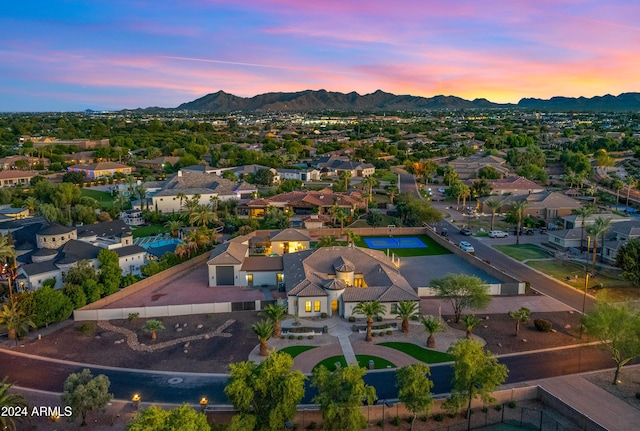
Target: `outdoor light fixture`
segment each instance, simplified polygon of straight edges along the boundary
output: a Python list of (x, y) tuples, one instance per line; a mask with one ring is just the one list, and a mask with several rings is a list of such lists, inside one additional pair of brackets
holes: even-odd
[(207, 398), (203, 396), (200, 400), (199, 402), (201, 409), (202, 413), (205, 410), (208, 404), (208, 400)]
[(141, 401), (141, 396), (137, 393), (133, 395), (131, 399), (134, 410), (138, 410), (140, 401)]

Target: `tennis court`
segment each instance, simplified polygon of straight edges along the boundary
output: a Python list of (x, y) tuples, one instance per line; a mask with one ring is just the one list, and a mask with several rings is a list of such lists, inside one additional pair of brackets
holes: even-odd
[(392, 237), (368, 237), (363, 239), (369, 248), (376, 249), (383, 249), (390, 248), (394, 249), (409, 248), (427, 248), (428, 246), (416, 237), (400, 237), (396, 238)]

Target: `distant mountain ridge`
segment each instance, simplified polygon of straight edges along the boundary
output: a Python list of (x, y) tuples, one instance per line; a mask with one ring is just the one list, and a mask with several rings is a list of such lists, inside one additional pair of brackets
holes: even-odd
[(640, 110), (640, 93), (624, 93), (617, 96), (608, 95), (589, 98), (581, 97), (577, 98), (555, 97), (547, 100), (532, 98), (521, 99), (517, 105), (493, 103), (484, 98), (471, 101), (453, 96), (442, 96), (426, 97), (406, 95), (396, 95), (378, 90), (373, 93), (362, 95), (355, 92), (344, 93), (321, 90), (310, 90), (286, 93), (280, 92), (265, 93), (248, 98), (240, 97), (221, 91), (207, 95), (190, 102), (182, 104), (175, 109), (182, 110), (218, 113), (236, 111), (287, 111), (294, 112), (317, 111), (415, 111), (457, 109), (474, 109), (515, 108), (549, 110), (590, 111), (617, 111)]

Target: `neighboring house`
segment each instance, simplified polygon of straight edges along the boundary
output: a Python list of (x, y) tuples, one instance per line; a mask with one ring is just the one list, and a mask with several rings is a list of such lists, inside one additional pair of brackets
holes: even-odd
[(77, 164), (91, 164), (97, 162), (93, 156), (94, 151), (85, 151), (83, 152), (79, 152), (62, 156), (66, 162)]
[(485, 167), (493, 167), (502, 177), (506, 177), (509, 173), (505, 160), (499, 157), (491, 155), (485, 157), (478, 155), (472, 155), (472, 156), (456, 159), (448, 163), (449, 167), (455, 170), (461, 180), (478, 178), (479, 170)]
[(300, 228), (309, 230), (312, 229), (319, 229), (328, 227), (331, 221), (331, 217), (327, 215), (313, 214), (306, 215), (295, 215), (290, 218), (290, 226), (293, 228)]
[(529, 194), (525, 198), (528, 203), (525, 209), (525, 215), (538, 218), (547, 221), (572, 214), (573, 211), (581, 207), (582, 203), (575, 199), (556, 192), (542, 192)]
[(157, 172), (161, 172), (167, 167), (171, 167), (179, 162), (179, 157), (169, 156), (167, 157), (160, 157), (148, 160), (140, 160), (136, 162), (136, 164), (147, 168)]
[(61, 287), (64, 273), (79, 262), (85, 260), (91, 263), (97, 269), (99, 264), (98, 257), (101, 250), (106, 249), (114, 250), (118, 254), (120, 267), (124, 275), (128, 274), (141, 275), (140, 267), (146, 263), (147, 250), (137, 245), (133, 245), (133, 239), (130, 228), (122, 220), (75, 227), (68, 227), (57, 224), (44, 226), (44, 222), (23, 226), (12, 231), (14, 238), (19, 266), (17, 279), (23, 289), (32, 290), (40, 288), (46, 279), (56, 278), (56, 287)]
[(273, 175), (273, 182), (277, 184), (280, 180), (280, 175), (276, 169), (265, 166), (253, 164), (251, 165), (245, 165), (236, 167), (229, 169), (233, 171), (237, 178), (242, 179), (246, 175), (254, 174), (258, 171), (264, 169), (269, 170)]
[(4, 158), (0, 158), (0, 170), (7, 171), (5, 170), (22, 169), (33, 169), (35, 165), (41, 164), (45, 167), (49, 167), (50, 162), (48, 158), (42, 158), (42, 159), (35, 157), (23, 155), (12, 155)]
[(127, 225), (132, 226), (137, 226), (141, 225), (145, 223), (142, 213), (142, 209), (131, 209), (133, 210), (128, 210), (120, 212), (120, 219), (124, 221)]
[[(254, 195), (258, 191), (256, 186), (247, 183), (243, 181), (236, 182), (228, 180), (212, 173), (185, 171), (181, 169), (178, 173), (168, 180), (160, 191), (151, 197), (152, 201), (152, 208), (161, 213), (165, 213), (180, 212), (183, 205), (186, 199), (191, 199), (198, 194), (200, 204), (210, 204), (212, 199), (217, 199), (220, 201), (237, 200), (249, 198)], [(182, 202), (178, 195), (183, 194)]]
[(340, 193), (334, 192), (328, 189), (317, 191), (295, 191), (281, 194), (266, 198), (257, 199), (238, 206), (238, 216), (241, 218), (250, 218), (263, 219), (270, 206), (278, 208), (295, 215), (330, 214), (330, 209), (334, 206), (343, 210), (350, 216), (354, 216), (356, 208), (364, 208), (366, 204), (363, 199), (361, 193), (356, 191), (352, 191), (348, 193)]
[(34, 171), (7, 170), (6, 170), (1, 172), (0, 173), (0, 187), (28, 186), (32, 178), (38, 175), (38, 172)]
[(13, 208), (8, 205), (0, 205), (0, 216), (5, 217), (9, 219), (21, 219), (29, 217), (29, 210), (26, 208)]
[(546, 188), (521, 176), (513, 176), (497, 180), (490, 180), (489, 183), (492, 190), (492, 194), (501, 195), (510, 194), (521, 195), (545, 192)]
[(572, 248), (581, 249), (581, 238), (586, 241), (587, 234), (582, 232), (582, 228), (575, 228), (571, 229), (567, 229), (551, 231), (546, 232), (549, 244), (561, 249), (566, 250)]
[(260, 246), (264, 248), (264, 253), (281, 255), (289, 253), (294, 253), (300, 251), (305, 250), (310, 248), (310, 237), (306, 231), (292, 228), (288, 228), (280, 231), (270, 231), (266, 237), (260, 232), (256, 232), (256, 236), (250, 241), (250, 245), (259, 241), (260, 241)]
[(79, 164), (71, 166), (66, 169), (70, 172), (84, 172), (87, 178), (92, 179), (97, 179), (103, 177), (112, 177), (116, 172), (125, 175), (130, 175), (132, 172), (132, 167), (113, 162), (98, 162), (100, 163), (86, 164)]
[(602, 246), (603, 248), (603, 258), (610, 264), (615, 263), (617, 253), (620, 247), (626, 244), (631, 239), (640, 239), (640, 220), (627, 220), (627, 221), (613, 223), (605, 238), (607, 238)]
[[(597, 213), (599, 214), (594, 214), (584, 219), (584, 227), (589, 226), (594, 224), (597, 218), (601, 218), (610, 219), (611, 223), (615, 223), (629, 221), (628, 217), (621, 216), (611, 213)], [(583, 224), (583, 221), (582, 217), (575, 214), (572, 214), (567, 216), (562, 217), (562, 220), (564, 229), (582, 228)]]
[[(239, 237), (218, 246), (214, 249), (208, 262), (208, 286), (277, 286), (287, 294), (288, 313), (302, 317), (319, 316), (323, 313), (348, 317), (354, 315), (353, 308), (361, 301), (378, 300), (386, 305), (387, 312), (383, 317), (390, 318), (394, 316), (397, 302), (406, 300), (419, 302), (419, 298), (415, 291), (401, 275), (393, 261), (381, 251), (351, 247), (336, 247), (312, 249), (286, 253), (281, 256), (250, 256), (251, 244), (259, 244), (260, 238), (249, 236)], [(291, 229), (278, 232), (270, 233), (268, 238), (276, 238), (280, 235), (290, 234)]]
[(52, 138), (41, 137), (37, 138), (29, 138), (25, 137), (25, 141), (29, 140), (33, 142), (33, 147), (38, 148), (55, 145), (70, 146), (74, 146), (82, 150), (92, 149), (102, 147), (106, 147), (110, 146), (109, 139), (94, 140), (84, 139), (62, 140), (56, 140)]
[(344, 156), (328, 155), (329, 156), (324, 156), (312, 162), (312, 165), (323, 173), (334, 175), (338, 175), (343, 171), (348, 171), (351, 173), (351, 177), (365, 177), (373, 175), (375, 172), (375, 167), (372, 165), (367, 163), (351, 161), (348, 157)]
[(320, 170), (313, 168), (300, 169), (302, 170), (294, 169), (276, 169), (280, 177), (280, 180), (290, 179), (294, 180), (307, 181), (311, 181), (320, 180)]

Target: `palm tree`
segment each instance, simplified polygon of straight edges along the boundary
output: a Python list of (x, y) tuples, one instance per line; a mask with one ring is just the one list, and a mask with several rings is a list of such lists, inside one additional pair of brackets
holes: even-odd
[(350, 217), (346, 214), (344, 210), (340, 209), (341, 210), (338, 210), (335, 216), (336, 217), (336, 221), (340, 223), (341, 230), (340, 234), (342, 235), (345, 221)]
[[(4, 377), (2, 381), (0, 381), (0, 411), (4, 412), (8, 409), (10, 411), (20, 411), (28, 409), (28, 403), (22, 394), (16, 393), (9, 390), (12, 388), (13, 384), (7, 382), (7, 377)], [(17, 430), (16, 422), (20, 422), (25, 419), (19, 415), (4, 414), (0, 414), (0, 429), (4, 430), (13, 431)]]
[(525, 307), (521, 307), (518, 311), (508, 311), (509, 318), (510, 317), (516, 321), (516, 326), (515, 335), (516, 337), (519, 335), (520, 323), (526, 323), (529, 319), (531, 312), (531, 310)]
[(616, 178), (612, 181), (611, 185), (612, 189), (616, 191), (616, 210), (618, 209), (619, 205), (620, 190), (624, 189), (624, 184), (622, 180), (618, 178)]
[(499, 199), (488, 199), (485, 201), (485, 205), (490, 209), (492, 217), (491, 218), (491, 226), (490, 230), (494, 230), (494, 224), (495, 216), (498, 211), (502, 206), (504, 201)]
[(164, 330), (165, 328), (162, 322), (162, 321), (155, 319), (151, 319), (146, 321), (146, 323), (143, 329), (151, 334), (151, 338), (152, 340), (156, 340), (157, 336), (157, 331)]
[(526, 200), (523, 200), (512, 203), (511, 207), (511, 211), (513, 215), (517, 220), (516, 233), (516, 245), (519, 245), (520, 232), (525, 209), (528, 203)]
[(354, 247), (356, 241), (360, 240), (360, 236), (350, 229), (346, 229), (344, 233), (346, 235), (348, 244), (349, 246)]
[(602, 237), (602, 241), (604, 244), (604, 235), (607, 233), (611, 226), (611, 218), (597, 217), (595, 220), (593, 225), (589, 226), (587, 230), (589, 234), (593, 236), (594, 240), (593, 242), (592, 265), (593, 271), (595, 274), (597, 252), (598, 242), (598, 237)]
[(396, 308), (395, 315), (402, 320), (402, 333), (409, 333), (409, 319), (416, 315), (418, 307), (417, 302), (409, 300), (404, 301), (398, 301)]
[(349, 184), (349, 180), (351, 177), (351, 171), (345, 170), (346, 171), (341, 171), (339, 175), (339, 178), (344, 181), (344, 188), (345, 192), (348, 191)]
[(425, 330), (429, 335), (427, 339), (427, 347), (432, 349), (436, 346), (434, 334), (442, 332), (445, 332), (445, 327), (441, 320), (432, 316), (427, 317), (423, 316), (421, 320), (425, 328)]
[(634, 179), (634, 177), (630, 175), (626, 179), (627, 189), (626, 204), (626, 208), (629, 208), (629, 202), (630, 192), (632, 188), (637, 188), (638, 186), (638, 181)]
[(391, 187), (388, 191), (389, 199), (391, 204), (395, 203), (394, 202), (394, 200), (398, 192), (398, 189), (395, 187)]
[(262, 320), (252, 325), (252, 329), (257, 336), (260, 342), (260, 356), (268, 356), (268, 349), (267, 342), (271, 337), (273, 333), (274, 329), (272, 324), (267, 320)]
[(198, 204), (193, 210), (190, 214), (189, 218), (189, 222), (193, 225), (199, 225), (204, 227), (210, 223), (217, 221), (217, 217), (216, 213), (212, 209), (211, 204)]
[(114, 202), (116, 205), (120, 210), (121, 211), (125, 210), (125, 204), (130, 200), (122, 194), (119, 193), (115, 198), (115, 202)]
[(281, 335), (281, 323), (287, 316), (287, 307), (279, 303), (274, 304), (270, 304), (265, 307), (261, 313), (273, 326), (273, 337), (278, 339)]
[(471, 192), (470, 187), (463, 183), (460, 189), (460, 196), (461, 196), (463, 200), (463, 204), (462, 205), (464, 209), (466, 206), (466, 200), (471, 194)]
[(2, 312), (0, 310), (0, 324), (4, 324), (7, 328), (8, 334), (8, 339), (15, 340), (29, 331), (29, 328), (35, 328), (36, 326), (31, 319), (31, 316), (27, 316), (15, 301), (11, 300), (9, 304), (3, 304)]
[(190, 254), (188, 247), (185, 243), (182, 243), (177, 245), (174, 251), (174, 253), (177, 257), (181, 259)]
[[(146, 196), (147, 190), (145, 186), (141, 184), (135, 187), (136, 194), (137, 194), (140, 200), (140, 208), (144, 210), (144, 205), (146, 200)], [(148, 210), (148, 200), (146, 203)]]
[(180, 199), (179, 200), (180, 206), (180, 211), (182, 211), (183, 202), (186, 198), (186, 197), (185, 193), (181, 192), (180, 192), (176, 194), (176, 198)]
[(444, 175), (444, 181), (450, 186), (455, 182), (459, 181), (459, 176), (455, 170), (456, 169), (450, 168), (452, 167), (447, 167), (445, 172)]
[(172, 237), (177, 238), (180, 229), (184, 224), (179, 220), (170, 220), (166, 222), (164, 226), (170, 231)]
[(210, 201), (212, 205), (213, 209), (213, 210), (217, 215), (218, 206), (218, 202), (219, 204), (220, 200), (217, 195), (216, 197), (215, 195), (210, 197)]
[(4, 264), (6, 268), (9, 272), (8, 284), (10, 295), (10, 301), (13, 301), (13, 295), (12, 286), (14, 271), (16, 268), (15, 257), (16, 259), (16, 254), (12, 239), (9, 235), (0, 235), (0, 265)]
[(39, 200), (34, 197), (30, 196), (24, 200), (23, 204), (26, 209), (28, 209), (30, 214), (33, 214), (36, 210), (39, 204)]
[(471, 339), (472, 337), (472, 331), (475, 326), (480, 322), (480, 320), (477, 316), (470, 314), (469, 315), (465, 315), (462, 319), (463, 324), (465, 325), (466, 331), (466, 338)]
[(581, 218), (581, 234), (580, 249), (583, 246), (585, 226), (586, 219), (593, 215), (596, 211), (595, 206), (587, 205), (574, 210), (574, 214)]
[(339, 244), (337, 237), (334, 235), (328, 235), (326, 236), (321, 236), (316, 244), (316, 248), (325, 247), (338, 246)]
[(369, 202), (373, 202), (372, 195), (372, 191), (373, 189), (378, 183), (377, 179), (372, 176), (369, 176), (362, 179), (361, 184), (362, 186), (367, 188), (368, 190), (369, 198)]
[(187, 233), (186, 243), (189, 250), (189, 255), (192, 251), (196, 252), (199, 248), (199, 235), (197, 229), (193, 229)]
[(386, 314), (386, 306), (378, 300), (374, 300), (372, 301), (364, 301), (360, 302), (353, 308), (352, 313), (355, 314), (362, 314), (366, 316), (367, 322), (367, 331), (365, 341), (372, 341), (372, 332), (373, 322), (374, 318), (378, 318), (382, 314)]

